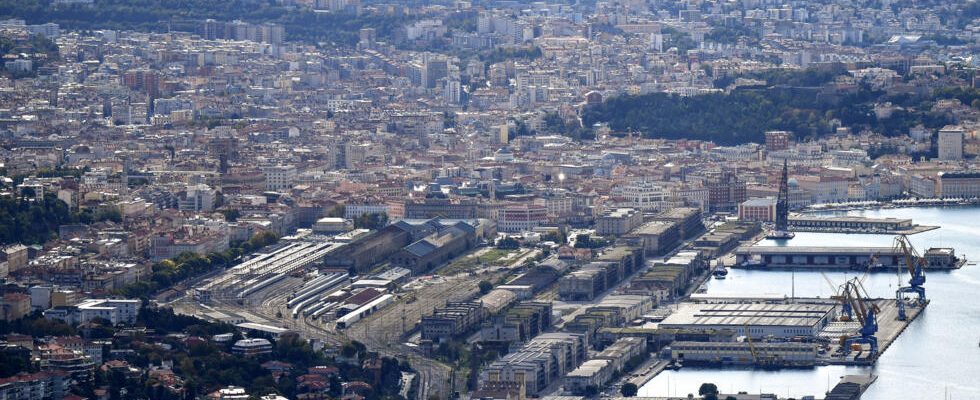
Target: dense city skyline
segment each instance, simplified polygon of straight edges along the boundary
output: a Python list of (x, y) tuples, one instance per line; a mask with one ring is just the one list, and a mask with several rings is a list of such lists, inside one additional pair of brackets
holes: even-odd
[[(0, 295), (0, 397), (14, 399), (481, 399), (654, 397), (724, 399), (883, 397), (871, 367), (910, 347), (905, 327), (923, 328), (928, 304), (946, 311), (949, 299), (925, 296), (925, 272), (938, 275), (937, 291), (950, 291), (950, 279), (973, 282), (962, 243), (946, 244), (934, 236), (955, 229), (934, 215), (867, 216), (865, 211), (977, 205), (980, 198), (980, 83), (977, 78), (980, 8), (976, 1), (714, 1), (626, 0), (561, 2), (495, 1), (234, 0), (0, 0)], [(706, 379), (695, 387), (663, 388), (692, 365), (718, 371), (742, 368), (850, 368), (826, 383), (787, 394), (778, 383), (762, 388)], [(952, 383), (958, 397), (980, 396), (979, 388), (952, 375), (914, 395), (928, 398)], [(724, 291), (722, 283), (776, 280), (793, 273), (790, 289)], [(820, 297), (808, 286), (796, 294), (796, 274), (833, 292)], [(874, 245), (830, 234), (877, 235)], [(898, 272), (897, 287), (874, 286), (884, 275)]]

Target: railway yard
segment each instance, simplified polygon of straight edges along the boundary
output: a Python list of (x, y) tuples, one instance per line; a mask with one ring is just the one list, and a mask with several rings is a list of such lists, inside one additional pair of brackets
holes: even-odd
[[(442, 398), (450, 392), (450, 366), (421, 356), (418, 351), (418, 324), (422, 317), (448, 302), (469, 300), (479, 294), (479, 281), (496, 282), (514, 274), (529, 260), (538, 256), (541, 251), (532, 249), (502, 250), (479, 248), (461, 257), (477, 259), (485, 253), (493, 252), (495, 263), (454, 270), (453, 263), (437, 270), (437, 275), (425, 275), (407, 279), (407, 271), (382, 266), (378, 269), (386, 272), (352, 277), (346, 270), (334, 268), (318, 268), (324, 256), (342, 246), (319, 237), (306, 237), (262, 250), (235, 267), (197, 283), (186, 296), (172, 303), (175, 309), (185, 314), (202, 315), (227, 322), (247, 321), (252, 323), (295, 331), (324, 344), (335, 346), (349, 340), (355, 340), (384, 355), (407, 358), (419, 374), (420, 399), (433, 395)], [(412, 332), (416, 343), (411, 343)]]

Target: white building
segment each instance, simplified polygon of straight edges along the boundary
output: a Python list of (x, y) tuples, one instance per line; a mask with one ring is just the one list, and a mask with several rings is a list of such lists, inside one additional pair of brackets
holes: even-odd
[(193, 211), (197, 212), (204, 211), (213, 211), (216, 199), (216, 191), (208, 186), (202, 184), (200, 185), (194, 185), (190, 186), (186, 189), (185, 194), (178, 202), (178, 209), (181, 211)]
[(247, 356), (254, 356), (271, 353), (273, 349), (273, 345), (269, 340), (262, 338), (249, 338), (247, 339), (241, 339), (235, 343), (232, 349), (233, 353), (241, 354)]
[(244, 388), (240, 387), (233, 386), (229, 386), (221, 389), (209, 395), (209, 398), (219, 400), (246, 400), (250, 397)]
[(86, 322), (96, 318), (101, 318), (109, 320), (113, 325), (122, 323), (129, 324), (135, 323), (138, 315), (141, 301), (133, 299), (92, 299), (84, 301), (77, 305), (78, 308), (81, 313), (81, 318), (80, 322)]
[(955, 161), (963, 159), (963, 145), (964, 129), (958, 126), (946, 126), (939, 131), (938, 136), (938, 160)]
[(60, 320), (70, 324), (77, 324), (89, 322), (97, 318), (107, 320), (113, 325), (122, 324), (132, 324), (136, 322), (141, 304), (140, 300), (120, 299), (89, 299), (82, 302), (73, 307), (57, 307), (43, 311), (46, 318)]
[(969, 171), (961, 171), (957, 172), (944, 172), (939, 174), (936, 190), (938, 197), (947, 198), (975, 198), (980, 197), (980, 173)]
[(671, 190), (655, 183), (651, 182), (636, 182), (614, 190), (615, 196), (624, 198), (620, 205), (627, 207), (633, 208), (643, 211), (656, 211), (668, 209), (673, 207), (679, 205), (674, 196)]
[(330, 234), (335, 234), (349, 231), (353, 229), (353, 225), (343, 218), (335, 217), (325, 217), (317, 220), (313, 226), (313, 231), (317, 233)]
[(282, 191), (291, 189), (297, 176), (297, 170), (295, 166), (289, 165), (283, 166), (274, 166), (264, 167), (262, 170), (266, 177), (266, 189), (270, 191)]
[(529, 231), (538, 226), (547, 223), (547, 208), (539, 205), (523, 204), (522, 205), (510, 206), (500, 211), (498, 221), (498, 230), (502, 232), (516, 232)]
[(619, 236), (627, 233), (643, 223), (643, 215), (636, 210), (628, 208), (619, 208), (605, 211), (596, 221), (596, 233), (601, 236)]
[(29, 32), (33, 35), (43, 35), (50, 39), (54, 39), (60, 36), (60, 28), (58, 24), (52, 23), (44, 23), (46, 24), (32, 25), (27, 25), (26, 27)]
[(352, 220), (365, 214), (389, 214), (389, 206), (386, 204), (346, 204), (344, 207), (344, 219)]

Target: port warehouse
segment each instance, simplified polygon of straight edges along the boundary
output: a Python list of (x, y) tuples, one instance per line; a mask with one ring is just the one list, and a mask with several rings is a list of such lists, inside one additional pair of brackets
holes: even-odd
[[(449, 302), (444, 306), (435, 309), (431, 315), (423, 317), (420, 326), (422, 339), (429, 341), (442, 341), (480, 329), (482, 340), (490, 342), (509, 341), (523, 341), (546, 329), (551, 327), (551, 304), (528, 301), (520, 302), (516, 294), (510, 290), (498, 288), (471, 302)], [(566, 324), (565, 329), (582, 333), (591, 338), (597, 329), (607, 325), (627, 323), (639, 318), (654, 307), (655, 298), (651, 296), (622, 294), (608, 296)], [(552, 282), (558, 277), (557, 270), (564, 269), (551, 260), (526, 274), (537, 276), (544, 275), (540, 270), (553, 271), (546, 280)], [(610, 258), (619, 258), (623, 264), (634, 264), (638, 249), (626, 249), (610, 253)], [(523, 275), (503, 286), (513, 287), (530, 286), (517, 284), (525, 281)], [(615, 275), (620, 280), (618, 271)]]
[(805, 303), (773, 304), (757, 303), (681, 303), (673, 313), (659, 323), (659, 327), (670, 329), (729, 329), (735, 331), (737, 335), (760, 339), (765, 337), (788, 338), (799, 336), (816, 336), (835, 316), (835, 304)]
[(515, 351), (507, 354), (492, 363), (482, 371), (480, 378), (481, 386), (491, 386), (499, 382), (524, 383), (524, 389), (529, 394), (536, 394), (557, 381), (586, 361), (589, 345), (586, 336), (578, 333), (557, 332), (553, 333), (542, 333), (525, 344)]
[(577, 395), (586, 394), (588, 386), (600, 387), (604, 385), (616, 375), (623, 372), (629, 360), (646, 357), (647, 353), (646, 341), (640, 338), (630, 337), (620, 339), (616, 341), (566, 375), (563, 382), (565, 390)]
[[(600, 351), (627, 337), (640, 339), (649, 345), (652, 341), (643, 333), (611, 338), (605, 329), (624, 326), (648, 313), (661, 299), (679, 294), (685, 282), (706, 266), (704, 257), (698, 252), (682, 252), (669, 260), (644, 266), (643, 256), (649, 254), (642, 242), (637, 246), (618, 246), (603, 252), (594, 258), (596, 264), (590, 267), (602, 272), (602, 293), (633, 274), (629, 284), (620, 288), (560, 327), (585, 348)], [(469, 304), (445, 304), (445, 313), (438, 315), (453, 320), (449, 328), (428, 330), (426, 342), (438, 342), (446, 338), (476, 333), (476, 340), (499, 343), (515, 350), (539, 338), (557, 340), (550, 331), (556, 328), (552, 304), (529, 301), (535, 294), (552, 285), (570, 269), (580, 270), (586, 267), (569, 267), (574, 261), (560, 260), (553, 257), (500, 286), (495, 290)], [(306, 266), (317, 265), (323, 274), (308, 282), (294, 292), (289, 301), (316, 288), (310, 284), (322, 285), (351, 269), (364, 272), (378, 251), (393, 255), (419, 240), (438, 236), (440, 229), (463, 229), (454, 222), (445, 220), (404, 222), (372, 233), (358, 232), (346, 240), (333, 240), (328, 254)], [(353, 304), (342, 303), (326, 315), (339, 317), (345, 327), (395, 300), (395, 296), (384, 291), (386, 279), (379, 276), (349, 284), (345, 283), (298, 301), (294, 305), (318, 296), (317, 305), (338, 292), (351, 296), (367, 292)], [(618, 361), (602, 367), (603, 361), (591, 362), (586, 349), (582, 357), (566, 357), (567, 363), (560, 368), (546, 369), (549, 383), (559, 382), (585, 362), (589, 362), (576, 379), (607, 380), (607, 374), (619, 372)], [(658, 329), (654, 345), (663, 347), (659, 340), (669, 337), (674, 340), (734, 341), (735, 332), (696, 328), (689, 330)], [(265, 250), (268, 256), (260, 255), (246, 262), (253, 269), (251, 276), (240, 274), (234, 278), (252, 279), (263, 272), (274, 259), (288, 255), (315, 240), (308, 237)], [(717, 228), (713, 231), (722, 235), (741, 235), (759, 228), (757, 224), (749, 226), (726, 224), (728, 230)], [(427, 269), (427, 263), (415, 263), (420, 269), (405, 268), (408, 276)], [(384, 244), (383, 248), (375, 247), (386, 238), (398, 237), (402, 242)], [(235, 289), (229, 292), (234, 297), (247, 287), (228, 284)], [(539, 363), (527, 372), (543, 373), (536, 368), (552, 368)], [(379, 281), (366, 287), (354, 287), (363, 281)], [(324, 270), (320, 264), (324, 263), (342, 268)], [(407, 232), (417, 232), (415, 237), (402, 237)], [(562, 345), (554, 344), (545, 347), (551, 349)], [(427, 321), (422, 321), (420, 328), (424, 330)]]
[(461, 336), (481, 328), (489, 318), (496, 322), (487, 328), (489, 336), (494, 331), (497, 335), (497, 341), (515, 338), (524, 341), (551, 327), (551, 304), (523, 301), (529, 299), (536, 293), (555, 282), (569, 268), (565, 262), (553, 258), (544, 261), (535, 267), (474, 301), (456, 302), (448, 302), (444, 306), (436, 308), (431, 315), (423, 317), (420, 324), (421, 339), (425, 342), (438, 342)]
[(914, 227), (912, 219), (888, 218), (871, 218), (855, 216), (821, 217), (792, 216), (788, 218), (788, 222), (791, 227), (799, 229), (845, 229), (868, 230), (886, 230), (893, 231), (910, 230)]
[[(610, 377), (622, 372), (619, 360), (606, 365), (601, 359), (584, 364), (587, 359), (568, 356), (573, 346), (545, 333), (535, 335), (538, 330), (542, 332), (552, 329), (550, 303), (521, 302), (495, 316), (488, 315), (478, 335), (474, 336), (479, 342), (503, 344), (513, 348), (521, 343), (527, 343), (514, 355), (509, 354), (491, 365), (481, 376), (479, 393), (491, 394), (508, 387), (522, 387), (530, 395), (537, 394), (542, 388), (561, 381), (565, 375), (572, 373), (571, 381), (565, 382), (571, 390), (579, 390), (593, 382), (607, 383)], [(657, 303), (658, 298), (667, 297), (662, 293), (671, 293), (695, 272), (705, 268), (705, 258), (698, 252), (681, 252), (667, 260), (636, 268), (629, 284), (604, 297), (561, 326), (565, 338), (575, 338), (587, 347), (601, 352), (621, 339), (630, 338), (625, 342), (660, 343), (641, 334), (625, 335), (608, 340), (596, 341), (603, 329), (623, 326), (642, 319)], [(609, 289), (627, 277), (627, 262), (639, 266), (644, 252), (641, 246), (625, 246), (599, 256), (596, 265), (582, 267), (596, 270), (604, 283), (600, 289), (589, 287), (588, 291)], [(720, 334), (699, 332), (691, 335), (679, 334), (680, 338), (694, 340), (705, 339), (734, 341), (734, 332), (727, 331)], [(546, 352), (536, 340), (539, 338), (549, 338)], [(657, 275), (664, 271), (672, 271), (666, 276)], [(585, 365), (584, 369), (574, 372), (580, 365)]]
[[(644, 269), (631, 279), (625, 293), (649, 294), (659, 301), (679, 294), (687, 280), (707, 267), (707, 260), (697, 251), (684, 251), (663, 262), (655, 263), (652, 267)], [(620, 262), (603, 261), (611, 259), (599, 257), (599, 261), (590, 263), (562, 277), (559, 283), (558, 293), (560, 298), (567, 301), (590, 301), (619, 282), (627, 275), (633, 272), (631, 265), (640, 265), (640, 254), (634, 255), (632, 262), (627, 261), (630, 257), (625, 255), (626, 250), (618, 250), (623, 256)]]
[[(825, 266), (830, 267), (867, 267), (872, 256), (878, 257), (876, 263), (886, 267), (892, 267), (904, 264), (902, 250), (891, 247), (832, 247), (810, 246), (743, 246), (736, 249), (735, 254), (736, 265), (745, 265), (757, 262), (767, 266), (782, 267), (808, 266), (813, 267)], [(927, 261), (927, 266), (935, 268), (949, 268), (955, 266), (956, 262), (955, 253), (952, 248), (931, 248), (924, 255)]]
[[(558, 382), (587, 360), (588, 349), (593, 348), (591, 341), (601, 328), (623, 325), (639, 319), (654, 307), (657, 298), (649, 295), (613, 293), (587, 308), (563, 326), (564, 332), (548, 332), (556, 327), (551, 303), (528, 301), (537, 292), (555, 282), (568, 268), (564, 261), (552, 258), (479, 298), (468, 302), (449, 302), (423, 318), (420, 324), (423, 348), (452, 338), (467, 337), (485, 344), (492, 344), (518, 349), (499, 360), (491, 369), (498, 371), (493, 380), (481, 379), (480, 389), (523, 384), (528, 393), (536, 393), (548, 384)], [(643, 267), (643, 250), (638, 247), (623, 246), (607, 250), (596, 258), (602, 265), (603, 288), (611, 287)], [(623, 365), (638, 352), (646, 353), (646, 337), (630, 337), (622, 343), (643, 343), (642, 347), (635, 344), (620, 358), (610, 359), (608, 365), (596, 367), (604, 361), (592, 362), (573, 379), (606, 381), (615, 374), (622, 371)], [(694, 253), (674, 259), (677, 264), (703, 261)], [(602, 345), (609, 351), (603, 354), (616, 354), (619, 345), (610, 347), (616, 340)], [(646, 270), (665, 267), (651, 266)], [(583, 374), (591, 370), (595, 375)]]
[(750, 343), (746, 341), (736, 342), (709, 342), (675, 341), (669, 345), (671, 359), (681, 361), (685, 364), (728, 365), (749, 365), (756, 364), (760, 358), (764, 358), (773, 364), (797, 366), (812, 366), (816, 364), (818, 351), (816, 345), (812, 343), (786, 342), (768, 342)]
[[(542, 389), (565, 379), (566, 390), (574, 392), (596, 383), (603, 384), (622, 371), (622, 365), (636, 354), (629, 351), (615, 360), (605, 360), (597, 355), (589, 360), (572, 356), (575, 342), (604, 354), (614, 353), (622, 343), (643, 343), (641, 353), (646, 353), (648, 343), (661, 344), (656, 340), (652, 341), (642, 333), (611, 338), (603, 335), (603, 340), (598, 340), (603, 329), (623, 326), (641, 319), (656, 306), (657, 298), (653, 293), (672, 292), (678, 277), (690, 277), (689, 273), (704, 268), (704, 259), (696, 252), (683, 252), (664, 262), (652, 263), (634, 275), (631, 283), (652, 271), (671, 270), (670, 278), (655, 283), (651, 280), (639, 286), (628, 285), (606, 296), (561, 326), (565, 340), (557, 340), (555, 334), (523, 335), (524, 331), (535, 329), (547, 330), (553, 328), (547, 320), (551, 318), (550, 305), (546, 303), (522, 302), (496, 316), (490, 316), (476, 337), (482, 343), (501, 343), (513, 348), (521, 343), (528, 343), (514, 353), (508, 354), (485, 369), (480, 378), (480, 388), (488, 393), (508, 385), (522, 385), (530, 396), (539, 393)], [(735, 340), (734, 332), (706, 333), (702, 331), (690, 334), (670, 334), (671, 340), (677, 337), (693, 340)], [(635, 260), (642, 255), (642, 247), (625, 247), (614, 252), (607, 252), (606, 259)], [(603, 265), (600, 276), (618, 277), (621, 270)], [(537, 338), (546, 338), (546, 347)], [(603, 285), (607, 290), (612, 285)]]

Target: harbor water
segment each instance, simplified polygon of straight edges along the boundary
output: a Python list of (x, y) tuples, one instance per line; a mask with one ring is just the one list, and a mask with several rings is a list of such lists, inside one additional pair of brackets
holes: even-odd
[[(689, 393), (697, 394), (699, 386), (706, 382), (715, 383), (722, 392), (774, 393), (782, 397), (815, 396), (819, 398), (845, 374), (874, 374), (879, 377), (864, 396), (865, 400), (916, 399), (980, 399), (980, 265), (967, 265), (957, 271), (927, 271), (926, 293), (931, 302), (927, 309), (904, 331), (873, 367), (824, 366), (815, 368), (772, 371), (755, 369), (687, 368), (677, 371), (665, 371), (641, 387), (638, 396), (685, 396)], [(930, 247), (951, 247), (971, 262), (980, 261), (980, 207), (935, 207), (853, 211), (848, 214), (875, 217), (911, 218), (915, 224), (936, 225), (942, 228), (911, 236), (911, 241), (921, 253)], [(835, 286), (862, 272), (846, 271), (775, 271), (732, 269), (725, 280), (709, 280), (706, 285), (708, 295), (730, 295), (771, 294), (802, 297), (829, 297)], [(882, 235), (817, 233), (798, 233), (794, 239), (786, 241), (765, 240), (762, 245), (809, 246), (891, 246), (894, 235)], [(907, 284), (908, 273), (893, 271), (871, 273), (863, 283), (872, 297), (893, 298), (899, 279)]]

